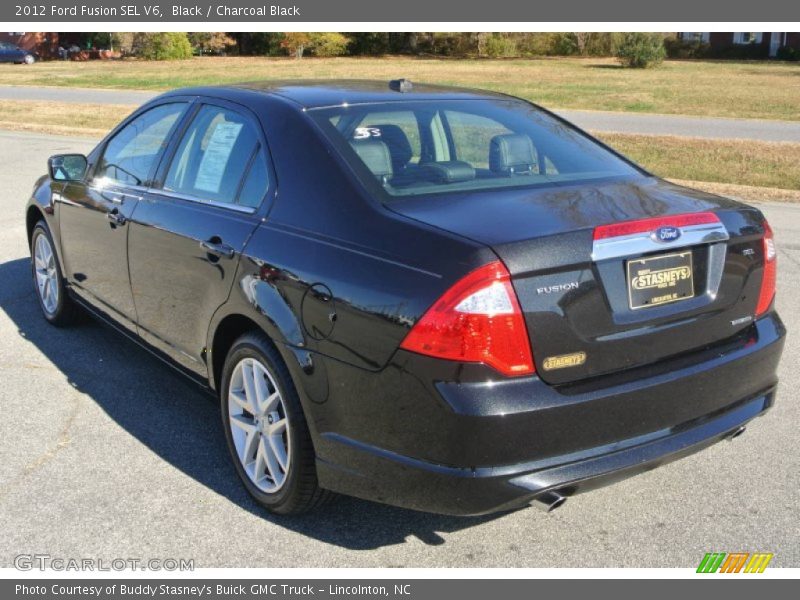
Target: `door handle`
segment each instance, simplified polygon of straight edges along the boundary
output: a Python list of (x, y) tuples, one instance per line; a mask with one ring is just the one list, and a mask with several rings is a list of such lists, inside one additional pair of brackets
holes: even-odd
[(229, 259), (233, 258), (235, 254), (235, 250), (230, 246), (221, 242), (205, 241), (201, 241), (199, 246), (208, 253)]
[(114, 209), (106, 214), (107, 218), (111, 223), (113, 225), (118, 225), (120, 226), (126, 224), (126, 217), (119, 213), (117, 209)]

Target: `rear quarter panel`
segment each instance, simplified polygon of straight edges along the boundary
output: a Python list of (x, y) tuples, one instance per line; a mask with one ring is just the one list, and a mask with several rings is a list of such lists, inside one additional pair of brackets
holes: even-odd
[(278, 184), (274, 206), (250, 239), (241, 259), (235, 287), (228, 304), (215, 318), (211, 329), (230, 311), (248, 310), (277, 342), (370, 371), (383, 369), (413, 323), (458, 277), (495, 257), (491, 251), (481, 245), (393, 213), (368, 196), (302, 110), (288, 103), (273, 100), (263, 106), (260, 115), (270, 146)]

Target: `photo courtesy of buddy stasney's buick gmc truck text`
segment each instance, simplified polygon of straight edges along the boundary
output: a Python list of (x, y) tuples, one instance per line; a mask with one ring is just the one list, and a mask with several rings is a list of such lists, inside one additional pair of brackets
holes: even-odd
[(115, 128), (89, 155), (53, 155), (25, 210), (34, 284), (45, 320), (61, 327), (85, 309), (115, 327), (218, 395), (227, 447), (238, 476), (254, 499), (279, 514), (312, 509), (335, 492), (426, 511), (471, 515), (535, 504), (551, 510), (573, 494), (649, 469), (741, 433), (747, 423), (773, 405), (785, 329), (774, 309), (777, 259), (772, 230), (759, 210), (741, 203), (665, 182), (545, 109), (503, 94), (415, 84), (405, 79), (389, 81), (270, 82), (175, 90), (148, 102)]

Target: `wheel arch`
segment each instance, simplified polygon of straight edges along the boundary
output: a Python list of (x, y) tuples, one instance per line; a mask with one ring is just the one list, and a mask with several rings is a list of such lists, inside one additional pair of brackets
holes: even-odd
[(30, 248), (32, 240), (33, 230), (37, 223), (41, 220), (46, 221), (44, 213), (40, 207), (34, 203), (30, 203), (26, 210), (26, 228), (28, 247)]
[(220, 320), (214, 328), (209, 347), (209, 382), (212, 389), (217, 389), (221, 378), (226, 356), (236, 340), (244, 334), (251, 331), (261, 331), (271, 340), (271, 338), (255, 320), (241, 313), (233, 313), (227, 315)]

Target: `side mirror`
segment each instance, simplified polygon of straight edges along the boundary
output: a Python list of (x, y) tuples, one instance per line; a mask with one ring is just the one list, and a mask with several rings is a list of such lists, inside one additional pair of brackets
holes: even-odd
[(48, 166), (50, 177), (55, 181), (77, 181), (82, 180), (87, 170), (88, 162), (86, 156), (79, 154), (65, 154), (61, 155), (54, 155), (48, 159)]

